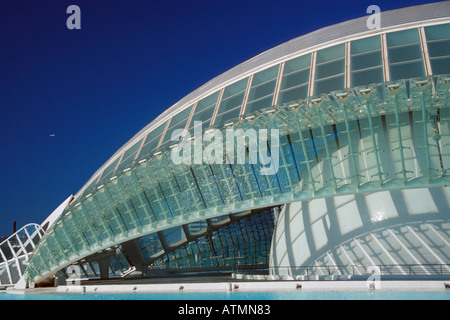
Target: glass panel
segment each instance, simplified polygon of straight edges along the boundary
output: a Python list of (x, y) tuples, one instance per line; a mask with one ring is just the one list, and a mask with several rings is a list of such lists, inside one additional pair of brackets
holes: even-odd
[(310, 66), (311, 60), (311, 54), (309, 54), (296, 58), (295, 58), (285, 62), (283, 73), (285, 75), (295, 71), (303, 69)]
[(374, 68), (366, 70), (352, 72), (351, 77), (351, 82), (352, 82), (351, 86), (353, 87), (370, 84), (373, 83), (382, 83), (384, 79), (383, 76), (383, 70), (380, 66), (380, 68)]
[(257, 110), (272, 106), (272, 99), (273, 101), (272, 95), (270, 96), (247, 104), (245, 112), (247, 114)]
[(133, 145), (126, 150), (122, 159), (122, 162), (129, 157), (135, 153), (139, 148), (142, 142), (142, 139), (141, 139), (138, 141)]
[(425, 71), (423, 61), (416, 61), (414, 62), (408, 62), (400, 64), (391, 65), (390, 70), (391, 80), (395, 80), (406, 79), (416, 77), (421, 77), (425, 76)]
[(345, 44), (334, 46), (317, 52), (315, 84), (314, 94), (324, 93), (339, 89), (343, 89), (345, 86), (344, 74), (345, 70)]
[(278, 100), (278, 104), (281, 104), (295, 100), (301, 99), (307, 97), (310, 73), (311, 54), (310, 54), (287, 61), (285, 64), (283, 73), (284, 75), (281, 81), (280, 91)]
[(227, 86), (224, 90), (223, 96), (222, 99), (223, 100), (235, 94), (246, 90), (247, 85), (248, 81), (248, 78), (245, 78), (231, 85)]
[(156, 148), (159, 142), (161, 135), (165, 128), (167, 122), (165, 122), (159, 126), (148, 134), (144, 143), (144, 145), (141, 151), (140, 155), (141, 159), (144, 156), (152, 155), (152, 151)]
[(432, 59), (431, 62), (432, 73), (437, 75), (438, 74), (449, 74), (450, 72), (450, 57), (445, 57), (447, 58), (440, 58)]
[(120, 160), (120, 157), (119, 157), (111, 164), (107, 167), (105, 169), (103, 172), (98, 184), (100, 184), (105, 181), (109, 179), (112, 175), (117, 165), (119, 160)]
[(255, 100), (274, 93), (276, 82), (274, 79), (273, 81), (267, 82), (265, 84), (255, 87), (253, 87), (250, 91), (248, 101), (253, 101)]
[(351, 42), (351, 54), (353, 55), (366, 52), (377, 50), (381, 49), (381, 40), (380, 36), (373, 36), (375, 37), (364, 38), (366, 39), (356, 40)]
[(181, 112), (173, 117), (169, 126), (168, 130), (167, 130), (163, 139), (162, 145), (165, 145), (167, 142), (172, 141), (172, 134), (175, 130), (179, 129), (183, 129), (185, 128), (190, 115), (191, 110), (192, 106), (191, 106)]
[(345, 55), (345, 46), (346, 45), (343, 44), (339, 45), (324, 49), (318, 51), (317, 54), (316, 63), (319, 64), (332, 60), (340, 58), (343, 58)]
[(309, 81), (310, 72), (310, 68), (293, 73), (292, 73), (283, 77), (281, 85), (281, 90), (282, 90), (306, 83)]
[(189, 227), (189, 232), (192, 234), (197, 234), (197, 233), (205, 231), (207, 227), (207, 223), (206, 220), (204, 220), (200, 221), (194, 222), (188, 225)]
[(351, 86), (356, 86), (365, 85), (373, 83), (380, 83), (384, 81), (383, 72), (383, 64), (381, 48), (381, 36), (375, 36), (373, 37), (367, 38), (351, 42)]
[(235, 118), (238, 118), (240, 113), (241, 109), (240, 107), (233, 109), (221, 114), (216, 116), (215, 123), (215, 125), (221, 125), (225, 124), (228, 120)]
[(186, 237), (182, 228), (183, 227), (176, 227), (168, 229), (167, 229), (163, 231), (163, 233), (168, 244), (168, 245), (172, 245), (177, 243), (181, 241), (185, 241), (186, 239)]
[(169, 142), (178, 143), (176, 142), (180, 141), (181, 137), (176, 137), (175, 135), (172, 141), (172, 135), (176, 129), (185, 129), (188, 119), (184, 119), (186, 120), (180, 122), (176, 125), (175, 126), (171, 126), (166, 132), (162, 143), (161, 146), (165, 145)]
[(450, 55), (450, 40), (444, 40), (442, 41), (428, 42), (428, 49), (430, 57), (433, 57), (446, 56)]
[(422, 54), (421, 45), (419, 44), (413, 44), (415, 45), (410, 45), (406, 46), (391, 48), (388, 51), (389, 62), (392, 63), (400, 62), (405, 61), (422, 59)]
[(172, 117), (171, 124), (170, 122), (169, 128), (173, 127), (180, 123), (180, 122), (185, 120), (189, 118), (191, 112), (192, 106), (190, 106)]
[(273, 96), (275, 89), (276, 84), (276, 80), (278, 73), (279, 65), (275, 66), (260, 72), (254, 75), (252, 82), (252, 87), (250, 90), (247, 105), (245, 109), (246, 114), (257, 110), (263, 108), (268, 107), (272, 105)]
[[(386, 34), (388, 50), (388, 55), (391, 79), (393, 81), (402, 79), (406, 79), (414, 77), (420, 77), (425, 76), (425, 70), (419, 36), (418, 29), (413, 29), (396, 32)], [(395, 47), (396, 46), (403, 46), (401, 47)]]
[(163, 248), (160, 242), (158, 235), (155, 233), (148, 235), (138, 239), (141, 250), (141, 251), (145, 258), (148, 259), (157, 254), (163, 253)]
[(126, 151), (118, 168), (118, 171), (124, 170), (125, 169), (131, 165), (142, 143), (142, 140), (144, 139), (141, 139), (133, 145)]
[(381, 51), (374, 51), (376, 52), (372, 52), (351, 57), (351, 68), (352, 70), (356, 70), (368, 68), (382, 65), (382, 55)]
[(218, 95), (219, 95), (219, 91), (216, 92), (199, 101), (197, 104), (195, 111), (195, 113), (198, 113), (204, 109), (212, 105), (217, 103)]
[(221, 102), (219, 107), (218, 114), (220, 114), (232, 109), (236, 108), (236, 107), (241, 105), (243, 101), (245, 94), (244, 92), (241, 93), (236, 95), (228, 99), (224, 100)]
[(201, 121), (203, 128), (209, 127), (212, 116), (213, 115), (219, 94), (219, 91), (218, 91), (203, 99), (198, 102), (192, 119), (189, 125), (189, 130), (192, 134), (191, 130), (193, 127), (195, 121)]
[(316, 69), (316, 79), (321, 79), (335, 75), (340, 74), (345, 72), (345, 61), (344, 59), (340, 59), (329, 63), (325, 63), (317, 66)]
[(308, 84), (301, 86), (281, 92), (280, 91), (278, 104), (281, 104), (296, 100), (303, 99), (307, 97), (308, 91)]
[(413, 43), (419, 43), (420, 39), (418, 29), (409, 29), (411, 30), (407, 30), (396, 32), (388, 33), (386, 34), (387, 46), (390, 47), (403, 45)]
[(323, 80), (316, 81), (314, 92), (315, 90), (315, 95), (323, 93), (328, 93), (335, 90), (343, 89), (345, 85), (344, 81), (345, 83), (344, 75), (340, 76)]
[(427, 27), (425, 27), (425, 32), (427, 40), (427, 41), (434, 40), (445, 39), (450, 38), (450, 24), (445, 24), (443, 25), (439, 25)]
[(279, 65), (277, 65), (257, 73), (253, 76), (252, 85), (252, 87), (256, 86), (260, 84), (275, 78), (279, 75), (278, 74)]
[(201, 112), (194, 114), (191, 120), (189, 127), (189, 131), (192, 135), (192, 130), (191, 130), (194, 126), (195, 121), (201, 121), (202, 123), (203, 128), (205, 128), (209, 127), (210, 121), (214, 112), (215, 106), (216, 105), (213, 105), (206, 109), (203, 109)]
[(425, 31), (430, 59), (432, 71), (433, 74), (441, 74), (450, 73), (450, 53), (450, 24), (444, 24), (446, 25), (441, 25), (426, 27)]

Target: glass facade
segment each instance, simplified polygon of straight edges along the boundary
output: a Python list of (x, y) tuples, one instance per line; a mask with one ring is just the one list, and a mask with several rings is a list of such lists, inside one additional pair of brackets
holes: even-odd
[(273, 98), (276, 85), (276, 80), (278, 75), (279, 65), (277, 65), (272, 67), (254, 74), (249, 92), (247, 103), (245, 109), (245, 113), (250, 113), (272, 105)]
[[(175, 269), (200, 268), (217, 268), (217, 270), (230, 270), (235, 268), (253, 266), (262, 268), (266, 268), (269, 261), (270, 245), (274, 227), (273, 214), (273, 209), (268, 209), (259, 212), (236, 215), (231, 216), (227, 221), (219, 223), (205, 222), (208, 227), (189, 242), (185, 238), (180, 240), (180, 244), (171, 247), (160, 253), (157, 258), (150, 256), (150, 263), (151, 269), (163, 269), (167, 267)], [(279, 210), (278, 206), (275, 210)]]
[(386, 35), (389, 61), (389, 68), (391, 80), (395, 80), (406, 79), (416, 77), (421, 77), (426, 76), (422, 48), (418, 29), (411, 29), (402, 31), (389, 33)]
[[(27, 271), (29, 278), (38, 281), (53, 274), (64, 266), (111, 246), (136, 238), (146, 262), (157, 268), (167, 266), (176, 268), (210, 266), (228, 266), (232, 263), (267, 264), (268, 249), (274, 224), (271, 214), (263, 211), (240, 218), (233, 213), (269, 208), (291, 202), (333, 195), (417, 187), (421, 185), (434, 186), (450, 183), (447, 173), (450, 167), (449, 136), (450, 103), (449, 56), (450, 24), (423, 27), (409, 26), (398, 31), (371, 33), (366, 37), (338, 39), (334, 43), (268, 63), (211, 89), (210, 93), (190, 101), (156, 124), (119, 152), (78, 194), (41, 242)], [(261, 175), (262, 165), (228, 163), (220, 164), (196, 163), (175, 165), (170, 157), (171, 136), (175, 129), (186, 129), (193, 137), (195, 121), (201, 121), (203, 132), (212, 126), (225, 135), (225, 128), (244, 129), (279, 129), (279, 142), (267, 141), (268, 151), (279, 146), (279, 168), (273, 175)]]
[(317, 53), (314, 84), (314, 93), (315, 95), (345, 88), (345, 43), (332, 47), (320, 50)]
[(41, 238), (44, 236), (45, 232), (38, 224), (28, 224), (9, 237), (0, 241), (0, 286), (11, 285), (17, 283), (24, 274), (28, 266), (30, 255), (31, 257), (33, 251), (37, 246)]
[(381, 36), (375, 36), (351, 42), (351, 57), (350, 61), (351, 71), (351, 86), (355, 87), (372, 83), (380, 84), (384, 81), (383, 70), (383, 60), (381, 46)]
[[(173, 114), (168, 121), (148, 131), (143, 142), (139, 141), (123, 150), (114, 163), (104, 169), (100, 178), (92, 182), (92, 186), (100, 185), (112, 176), (115, 171), (125, 170), (137, 158), (152, 156), (158, 147), (164, 149), (176, 142), (170, 142), (173, 130), (187, 128), (192, 137), (194, 123), (201, 121), (203, 130), (211, 126), (221, 127), (231, 121), (272, 106), (274, 102), (279, 105), (338, 90), (372, 84), (381, 84), (387, 79), (391, 81), (450, 73), (450, 46), (450, 23), (421, 28), (414, 28), (367, 37), (335, 45), (286, 60), (257, 72), (251, 76), (239, 79)], [(427, 72), (425, 66), (429, 60), (431, 70)], [(383, 49), (382, 37), (385, 37), (386, 49)], [(419, 35), (424, 32), (424, 38)], [(427, 52), (426, 58), (423, 52)]]
[(447, 74), (450, 73), (450, 24), (443, 24), (445, 25), (440, 25), (428, 27), (425, 28), (426, 37), (428, 50), (431, 62), (431, 68), (433, 73)]
[(281, 86), (278, 101), (279, 104), (284, 104), (296, 100), (305, 98), (308, 96), (309, 82), (310, 77), (311, 53), (303, 56), (285, 62), (284, 66), (283, 75), (281, 82)]

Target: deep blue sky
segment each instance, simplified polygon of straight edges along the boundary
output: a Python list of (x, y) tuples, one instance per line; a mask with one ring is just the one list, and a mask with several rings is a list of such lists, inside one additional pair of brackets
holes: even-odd
[[(167, 108), (209, 80), (242, 62), (264, 51), (293, 38), (332, 24), (366, 15), (366, 8), (372, 4), (379, 5), (382, 11), (436, 1), (416, 0), (295, 1), (281, 0), (189, 0), (185, 1), (121, 0), (102, 1), (98, 0), (0, 0), (0, 236), (11, 234), (13, 220), (17, 221), (18, 228), (29, 222), (41, 223), (57, 206), (71, 194), (75, 194), (98, 168), (120, 147), (142, 128)], [(81, 9), (81, 30), (66, 29), (67, 7), (76, 3)]]

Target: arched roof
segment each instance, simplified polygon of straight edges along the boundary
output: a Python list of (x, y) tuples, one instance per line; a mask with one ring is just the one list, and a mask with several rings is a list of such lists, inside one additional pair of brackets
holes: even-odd
[[(449, 19), (450, 13), (450, 1), (434, 3), (381, 12), (381, 30), (368, 30), (367, 21), (369, 15), (347, 21), (320, 29), (305, 35), (300, 36), (264, 52), (242, 63), (213, 79), (180, 100), (157, 117), (137, 133), (100, 167), (83, 187), (76, 193), (75, 198), (88, 192), (88, 188), (97, 184), (102, 178), (104, 172), (110, 173), (118, 169), (123, 160), (133, 161), (128, 157), (138, 156), (142, 148), (139, 143), (147, 144), (151, 138), (155, 138), (155, 142), (166, 129), (165, 124), (176, 115), (185, 110), (185, 116), (189, 117), (191, 110), (187, 110), (203, 99), (207, 100), (209, 98), (220, 99), (220, 92), (228, 86), (232, 85), (250, 76), (286, 61), (324, 48), (373, 35), (425, 25), (432, 25)], [(217, 111), (213, 111), (212, 116), (217, 115)], [(120, 169), (126, 169), (125, 163)], [(215, 105), (217, 110), (220, 100)], [(249, 85), (245, 94), (251, 89)], [(160, 146), (163, 138), (157, 145)], [(181, 120), (180, 125), (185, 124)], [(246, 100), (240, 103), (245, 104)], [(279, 67), (277, 72), (281, 72)]]

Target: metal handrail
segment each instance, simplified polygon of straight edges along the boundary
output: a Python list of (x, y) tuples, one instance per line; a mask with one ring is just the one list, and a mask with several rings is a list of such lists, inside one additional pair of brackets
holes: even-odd
[[(381, 275), (393, 274), (414, 275), (423, 274), (425, 273), (435, 275), (450, 275), (450, 263), (446, 264), (387, 264), (369, 265), (334, 265), (312, 266), (283, 266), (277, 267), (271, 266), (268, 268), (269, 272), (280, 271), (285, 270), (287, 276), (304, 274), (305, 275), (318, 275), (318, 273), (322, 273), (322, 275), (330, 275), (334, 272), (337, 272), (342, 275), (356, 275), (371, 274), (372, 272), (368, 271), (369, 267), (377, 267)], [(244, 271), (242, 267), (240, 271)]]
[[(8, 279), (6, 283), (2, 283), (1, 277), (0, 280), (0, 285), (11, 285), (15, 283), (13, 275), (13, 270), (21, 277), (25, 271), (22, 269), (20, 261), (24, 262), (23, 259), (28, 262), (29, 256), (32, 252), (27, 250), (29, 243), (34, 251), (35, 246), (34, 239), (37, 235), (41, 239), (45, 233), (45, 232), (39, 224), (31, 223), (24, 226), (4, 240), (0, 244), (0, 258), (2, 261), (0, 264), (4, 267), (3, 271), (5, 271)], [(16, 250), (10, 240), (14, 238), (15, 236), (21, 249)], [(24, 230), (27, 240), (23, 242), (18, 234)], [(32, 226), (36, 229), (30, 236), (26, 228)], [(2, 248), (6, 244), (9, 252), (4, 252)], [(11, 265), (11, 261), (15, 262), (14, 270), (12, 269)]]

